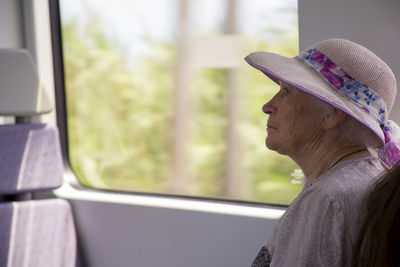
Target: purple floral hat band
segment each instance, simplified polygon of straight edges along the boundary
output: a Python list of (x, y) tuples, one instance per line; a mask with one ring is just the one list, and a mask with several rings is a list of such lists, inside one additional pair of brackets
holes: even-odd
[(387, 108), (384, 102), (379, 95), (366, 85), (353, 77), (347, 73), (338, 66), (324, 54), (316, 49), (312, 48), (309, 48), (299, 54), (296, 58), (300, 60), (313, 69), (325, 80), (335, 88), (340, 93), (345, 97), (353, 102), (357, 106), (365, 112), (375, 117), (381, 128), (385, 136), (384, 145), (380, 150), (379, 153), (380, 160), (390, 167), (394, 166), (400, 159), (400, 127), (394, 122), (388, 120)]

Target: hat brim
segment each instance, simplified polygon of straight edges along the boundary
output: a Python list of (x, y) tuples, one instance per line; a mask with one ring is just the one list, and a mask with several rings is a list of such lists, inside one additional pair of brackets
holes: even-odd
[(342, 95), (339, 91), (322, 78), (317, 72), (297, 59), (285, 57), (278, 54), (262, 51), (249, 54), (245, 59), (248, 64), (262, 72), (275, 82), (279, 84), (279, 80), (291, 85), (305, 92), (310, 94), (323, 101), (343, 111), (370, 129), (384, 142), (384, 135), (377, 120), (373, 118), (373, 116), (362, 109), (350, 100)]

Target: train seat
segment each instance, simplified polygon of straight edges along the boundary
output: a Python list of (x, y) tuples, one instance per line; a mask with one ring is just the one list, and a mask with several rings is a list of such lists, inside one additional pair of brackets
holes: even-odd
[(63, 182), (63, 164), (57, 127), (42, 123), (33, 122), (32, 118), (51, 111), (51, 106), (49, 98), (41, 85), (32, 60), (28, 52), (22, 49), (0, 49), (0, 116), (6, 116), (14, 118), (13, 122), (0, 125), (0, 266), (18, 267), (23, 266), (67, 266), (77, 266), (77, 240), (71, 208), (69, 203), (65, 200), (52, 197), (51, 191), (61, 186)]

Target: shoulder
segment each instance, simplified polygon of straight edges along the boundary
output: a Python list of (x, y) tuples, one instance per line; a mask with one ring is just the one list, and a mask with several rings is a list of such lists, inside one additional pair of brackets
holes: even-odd
[(365, 198), (374, 183), (382, 174), (384, 170), (379, 160), (372, 157), (366, 157), (344, 162), (322, 176), (314, 184), (309, 187), (313, 189), (311, 195), (314, 202), (318, 200), (319, 204), (316, 208), (318, 213), (328, 213), (335, 214), (334, 219), (345, 224), (349, 231), (358, 230), (353, 228), (357, 226), (364, 208)]
[(365, 193), (383, 172), (384, 170), (379, 160), (372, 157), (365, 157), (343, 162), (339, 164), (321, 176), (316, 182), (311, 184), (310, 187), (314, 187), (314, 193), (319, 194), (328, 199), (345, 201), (348, 197), (353, 200), (358, 197), (362, 197)]
[(383, 168), (378, 160), (368, 157), (344, 162), (323, 175), (312, 183), (304, 188), (279, 221), (267, 242), (267, 246), (271, 253), (273, 261), (283, 263), (278, 266), (289, 266), (284, 264), (290, 261), (288, 254), (293, 255), (293, 262), (304, 261), (303, 266), (309, 266), (309, 262), (322, 262), (316, 266), (341, 266), (343, 262), (349, 261), (351, 248), (358, 230), (358, 211), (362, 207), (363, 199), (369, 187), (382, 172)]
[(365, 157), (357, 159), (351, 160), (342, 163), (336, 166), (305, 187), (288, 209), (288, 216), (295, 217), (320, 218), (314, 222), (320, 224), (325, 221), (329, 222), (332, 221), (352, 224), (358, 217), (357, 212), (363, 208), (364, 198), (374, 182), (378, 179), (384, 170), (379, 160), (372, 157)]

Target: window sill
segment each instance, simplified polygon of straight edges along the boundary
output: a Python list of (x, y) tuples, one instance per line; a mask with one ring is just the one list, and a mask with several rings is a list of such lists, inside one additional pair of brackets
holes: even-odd
[(252, 207), (248, 205), (242, 205), (235, 203), (222, 203), (215, 201), (192, 199), (178, 199), (166, 196), (138, 195), (133, 193), (131, 194), (126, 194), (114, 192), (105, 192), (105, 191), (76, 188), (72, 186), (67, 182), (64, 182), (63, 186), (53, 191), (57, 197), (69, 200), (79, 200), (133, 205), (162, 208), (184, 210), (219, 214), (269, 219), (279, 219), (285, 211), (285, 208), (273, 207)]

